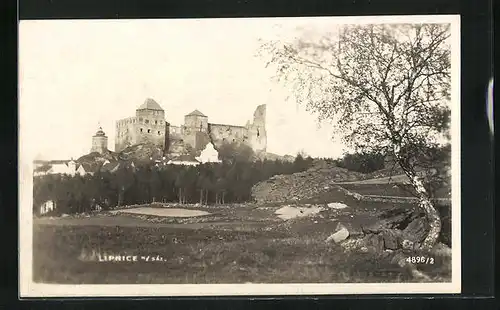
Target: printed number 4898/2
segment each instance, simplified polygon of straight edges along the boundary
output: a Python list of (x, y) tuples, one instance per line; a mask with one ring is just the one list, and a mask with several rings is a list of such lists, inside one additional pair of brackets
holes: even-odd
[(414, 264), (434, 264), (434, 258), (430, 257), (422, 256), (409, 256), (411, 257), (407, 257), (406, 262)]

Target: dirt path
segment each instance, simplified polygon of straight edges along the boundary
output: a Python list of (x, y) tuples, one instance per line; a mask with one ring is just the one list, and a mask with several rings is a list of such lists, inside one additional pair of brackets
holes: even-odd
[(403, 175), (395, 175), (390, 177), (386, 177), (373, 179), (362, 180), (358, 181), (344, 182), (334, 183), (338, 185), (347, 184), (378, 184), (399, 183), (403, 183), (408, 182), (408, 178), (406, 175), (402, 174)]

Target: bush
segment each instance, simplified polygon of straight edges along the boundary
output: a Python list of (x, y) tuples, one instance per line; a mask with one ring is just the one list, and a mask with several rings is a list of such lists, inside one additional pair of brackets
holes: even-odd
[(384, 156), (380, 154), (376, 153), (355, 153), (351, 154), (345, 154), (343, 158), (337, 160), (336, 163), (339, 167), (344, 168), (348, 170), (363, 173), (370, 173), (384, 168)]

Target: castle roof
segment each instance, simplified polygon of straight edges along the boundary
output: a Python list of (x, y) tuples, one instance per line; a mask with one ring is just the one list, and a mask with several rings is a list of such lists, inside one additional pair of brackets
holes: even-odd
[(163, 110), (159, 104), (154, 100), (150, 98), (147, 98), (143, 104), (136, 109), (139, 110), (146, 110), (144, 109), (152, 110), (156, 110), (163, 111)]
[(98, 131), (96, 132), (95, 136), (105, 136), (105, 133), (102, 129), (102, 127), (99, 127)]
[(195, 110), (185, 116), (197, 116), (206, 117), (206, 115), (205, 115), (201, 112), (199, 110), (195, 109)]

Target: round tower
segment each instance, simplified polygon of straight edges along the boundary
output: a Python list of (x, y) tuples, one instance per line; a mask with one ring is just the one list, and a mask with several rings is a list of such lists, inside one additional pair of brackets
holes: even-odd
[(108, 138), (105, 134), (101, 127), (100, 126), (98, 130), (96, 133), (92, 138), (92, 144), (91, 153), (96, 152), (101, 153), (99, 154), (105, 153), (108, 149)]

